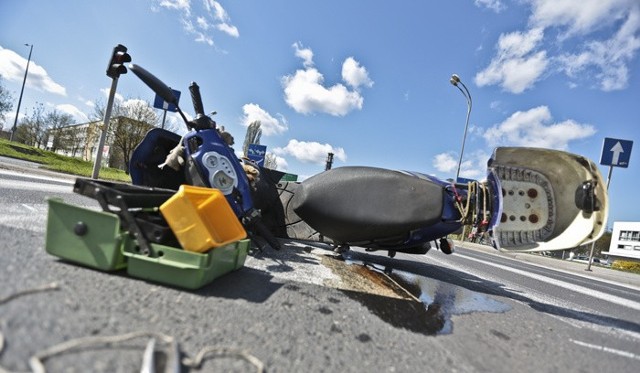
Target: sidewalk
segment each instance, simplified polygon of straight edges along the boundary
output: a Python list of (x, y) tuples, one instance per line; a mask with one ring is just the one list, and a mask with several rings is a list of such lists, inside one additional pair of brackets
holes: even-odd
[(640, 274), (625, 272), (592, 264), (591, 271), (587, 271), (587, 265), (586, 263), (543, 256), (538, 253), (510, 252), (501, 252), (490, 246), (482, 245), (468, 242), (454, 241), (456, 246), (474, 250), (477, 250), (502, 257), (506, 257), (525, 262), (570, 273), (584, 277), (607, 281), (634, 287), (640, 290)]

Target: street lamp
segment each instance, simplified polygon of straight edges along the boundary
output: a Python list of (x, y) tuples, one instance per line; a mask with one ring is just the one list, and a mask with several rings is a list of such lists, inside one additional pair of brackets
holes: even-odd
[[(467, 112), (466, 121), (463, 138), (461, 151), (457, 168), (456, 177), (454, 182), (458, 181), (465, 145), (467, 132), (468, 128), (470, 114), (472, 106), (472, 101), (471, 96), (467, 88), (464, 84), (460, 79), (458, 75), (454, 74), (450, 78), (450, 83), (458, 88), (465, 97), (467, 101), (468, 108)], [(460, 84), (464, 89), (460, 88)]]
[(23, 44), (26, 46), (30, 46), (30, 50), (28, 60), (26, 67), (25, 73), (21, 90), (17, 107), (16, 114), (10, 137), (10, 141), (14, 141), (13, 140), (17, 126), (18, 117), (22, 99), (25, 85), (27, 77), (29, 66), (33, 48), (33, 44), (25, 44), (27, 43)]

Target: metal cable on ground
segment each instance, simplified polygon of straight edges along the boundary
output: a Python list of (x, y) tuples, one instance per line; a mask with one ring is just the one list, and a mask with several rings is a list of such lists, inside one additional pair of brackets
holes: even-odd
[[(71, 340), (55, 345), (37, 353), (29, 359), (29, 365), (33, 373), (45, 373), (46, 371), (43, 361), (49, 358), (77, 348), (98, 345), (109, 345), (143, 337), (152, 338), (147, 345), (143, 359), (143, 371), (151, 371), (155, 370), (152, 358), (156, 339), (170, 345), (169, 361), (173, 361), (172, 372), (176, 373), (180, 372), (179, 347), (174, 337), (154, 332), (133, 332), (127, 334), (111, 336), (84, 337)], [(184, 358), (182, 364), (191, 367), (199, 367), (207, 354), (214, 352), (220, 353), (217, 357), (229, 356), (242, 358), (256, 367), (256, 371), (261, 373), (265, 372), (264, 364), (257, 358), (246, 351), (228, 348), (208, 346), (201, 350), (194, 359)], [(36, 288), (23, 290), (0, 299), (0, 305), (24, 295), (40, 292), (60, 289), (55, 282), (47, 285)], [(0, 355), (3, 351), (5, 340), (3, 335), (0, 331)], [(0, 373), (10, 372), (4, 368), (0, 367)]]
[(86, 347), (89, 345), (113, 344), (143, 337), (153, 337), (161, 340), (166, 343), (170, 343), (173, 341), (173, 337), (158, 333), (148, 332), (133, 332), (127, 334), (112, 336), (85, 337), (71, 340), (58, 344), (38, 353), (30, 358), (29, 365), (34, 373), (45, 373), (46, 371), (42, 361), (46, 359), (80, 347)]
[(31, 289), (26, 289), (9, 295), (4, 298), (0, 298), (0, 305), (1, 305), (21, 296), (41, 292), (53, 290), (59, 290), (59, 286), (55, 283), (51, 283), (46, 285), (39, 287)]
[(256, 372), (261, 373), (265, 372), (264, 364), (257, 358), (244, 350), (226, 348), (222, 347), (214, 347), (210, 346), (202, 349), (193, 359), (187, 358), (182, 359), (182, 363), (186, 366), (199, 369), (206, 355), (210, 353), (215, 353), (220, 354), (215, 357), (238, 357), (243, 359), (251, 364), (256, 368)]

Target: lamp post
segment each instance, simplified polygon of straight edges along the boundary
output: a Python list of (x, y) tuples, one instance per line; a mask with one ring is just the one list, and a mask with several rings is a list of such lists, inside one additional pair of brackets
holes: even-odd
[[(465, 145), (468, 128), (470, 114), (472, 106), (472, 101), (470, 93), (465, 85), (460, 79), (458, 75), (454, 74), (450, 78), (450, 83), (458, 88), (465, 97), (467, 101), (468, 110), (467, 111), (466, 121), (462, 143), (462, 146), (458, 164), (457, 167), (456, 177), (454, 183), (458, 181)], [(464, 89), (460, 88), (460, 84)]]
[(28, 73), (29, 66), (33, 48), (33, 44), (23, 44), (26, 46), (30, 46), (30, 50), (28, 60), (26, 67), (20, 95), (17, 107), (16, 114), (10, 137), (10, 141), (14, 141), (13, 140), (17, 127), (17, 123), (24, 89)]

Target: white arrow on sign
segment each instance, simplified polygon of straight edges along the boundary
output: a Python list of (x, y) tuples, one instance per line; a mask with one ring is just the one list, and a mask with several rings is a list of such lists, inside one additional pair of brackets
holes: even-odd
[(619, 161), (620, 152), (621, 153), (625, 152), (620, 142), (619, 141), (609, 150), (613, 152), (612, 163), (612, 165), (617, 165)]

